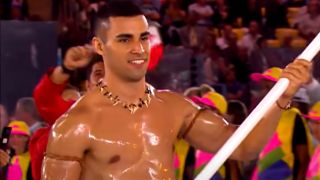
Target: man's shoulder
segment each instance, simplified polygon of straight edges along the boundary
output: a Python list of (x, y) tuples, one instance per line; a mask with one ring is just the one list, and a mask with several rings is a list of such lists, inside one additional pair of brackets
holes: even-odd
[(76, 126), (80, 124), (89, 124), (89, 122), (91, 122), (94, 117), (95, 111), (96, 104), (94, 104), (96, 98), (94, 93), (88, 93), (77, 100), (61, 117), (57, 120), (56, 124), (65, 124), (69, 126)]
[(156, 90), (155, 94), (156, 98), (161, 99), (165, 102), (167, 102), (171, 104), (177, 105), (177, 104), (181, 105), (185, 105), (188, 106), (192, 104), (191, 100), (181, 94), (168, 90)]
[(155, 91), (155, 95), (159, 97), (168, 98), (183, 98), (183, 96), (173, 91), (166, 89), (158, 89)]
[(171, 112), (172, 113), (172, 117), (177, 117), (177, 119), (182, 120), (188, 119), (190, 117), (201, 108), (189, 99), (181, 94), (167, 90), (157, 90), (155, 94), (155, 99), (158, 103), (158, 106), (160, 103), (161, 108), (166, 109), (167, 112)]

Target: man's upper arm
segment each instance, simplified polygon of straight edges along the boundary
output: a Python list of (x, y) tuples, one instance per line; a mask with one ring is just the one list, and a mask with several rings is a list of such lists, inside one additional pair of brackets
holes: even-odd
[(193, 116), (192, 115), (192, 120), (186, 120), (186, 122), (192, 126), (185, 136), (184, 138), (191, 144), (195, 147), (205, 151), (212, 152), (216, 152), (225, 142), (232, 134), (236, 128), (235, 126), (231, 125), (225, 121), (222, 117), (209, 110), (202, 110)]
[(82, 121), (82, 116), (76, 113), (71, 113), (63, 116), (59, 119), (53, 127), (50, 135), (45, 157), (43, 165), (42, 174), (42, 179), (78, 179), (81, 172), (81, 166), (83, 157), (85, 152), (89, 147), (89, 133), (90, 129), (86, 123)]

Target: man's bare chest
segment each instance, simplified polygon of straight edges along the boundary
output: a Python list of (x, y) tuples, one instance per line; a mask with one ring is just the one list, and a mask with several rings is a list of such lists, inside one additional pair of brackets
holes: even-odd
[(177, 135), (177, 125), (169, 115), (153, 116), (154, 114), (143, 113), (135, 115), (126, 115), (122, 112), (116, 113), (118, 112), (112, 110), (113, 114), (109, 113), (99, 117), (93, 125), (90, 134), (90, 147), (89, 151), (92, 158), (112, 164), (121, 163), (130, 164), (135, 163), (141, 159), (152, 159), (156, 157), (166, 158), (168, 157), (162, 157), (163, 152), (168, 152), (172, 151), (172, 147)]

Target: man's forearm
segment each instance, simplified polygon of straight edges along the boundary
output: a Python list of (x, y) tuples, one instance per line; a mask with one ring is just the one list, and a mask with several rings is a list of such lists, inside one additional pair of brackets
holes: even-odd
[[(279, 108), (277, 104), (274, 104), (259, 123), (258, 124), (252, 131), (241, 145), (240, 147), (243, 152), (243, 154), (247, 156), (248, 155), (247, 159), (251, 159), (255, 158), (267, 143), (271, 137), (274, 133), (277, 127), (283, 110)], [(281, 98), (277, 101), (281, 107), (283, 107), (291, 100), (288, 98)]]

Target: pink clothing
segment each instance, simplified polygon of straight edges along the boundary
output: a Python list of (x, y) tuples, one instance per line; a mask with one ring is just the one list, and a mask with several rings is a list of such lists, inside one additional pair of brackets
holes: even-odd
[(319, 178), (320, 180), (320, 146), (319, 144), (315, 150), (314, 155), (313, 155), (309, 165), (308, 172), (307, 170), (307, 175), (306, 179), (308, 180), (312, 180), (316, 178)]

